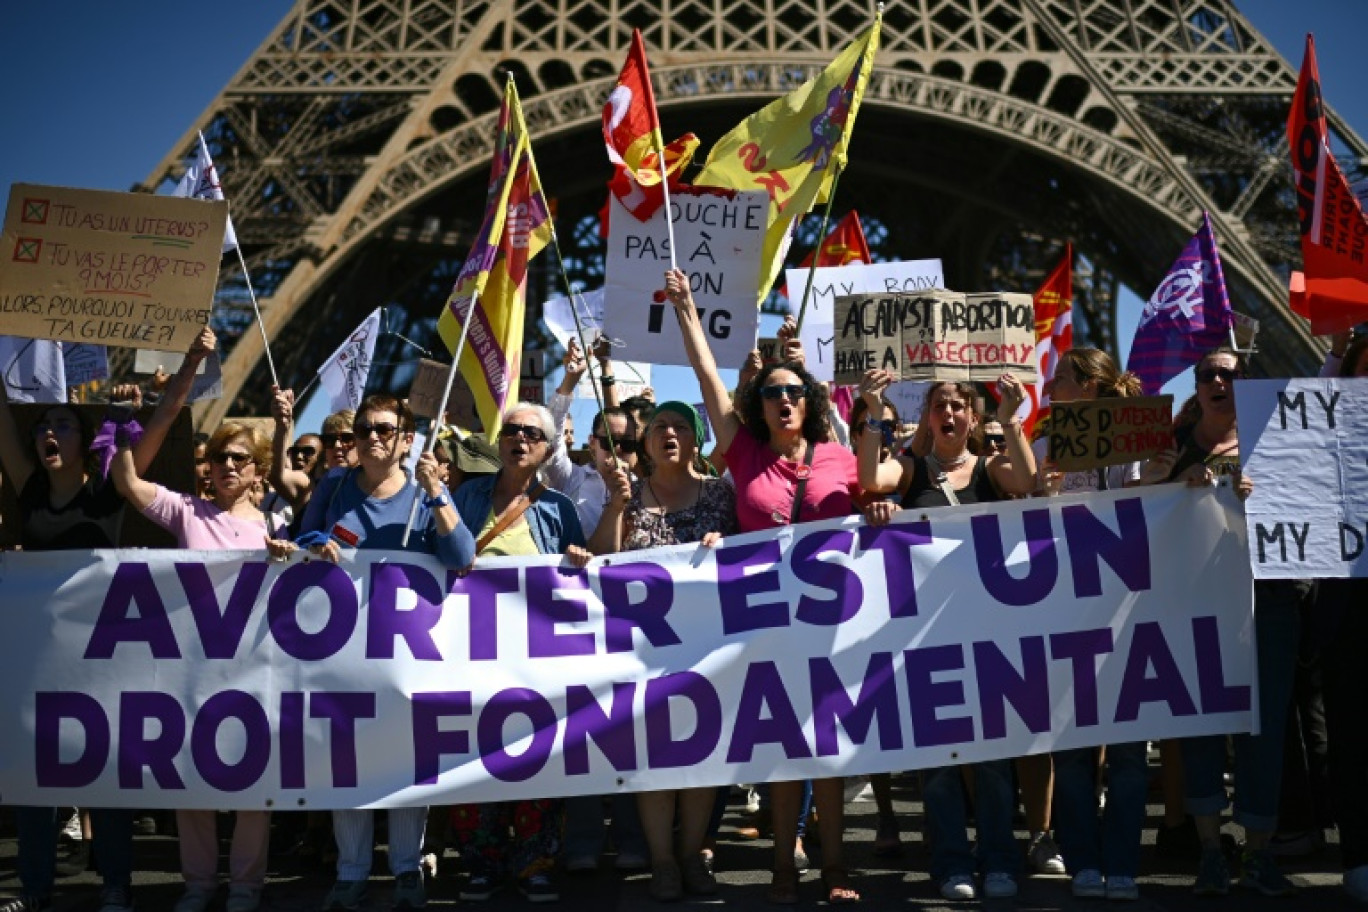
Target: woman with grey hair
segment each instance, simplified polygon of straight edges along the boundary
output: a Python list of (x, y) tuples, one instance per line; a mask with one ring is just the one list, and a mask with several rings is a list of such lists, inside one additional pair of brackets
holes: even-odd
[[(581, 567), (590, 557), (574, 503), (562, 493), (546, 488), (537, 478), (538, 470), (550, 456), (555, 429), (550, 412), (542, 406), (520, 401), (505, 412), (498, 434), (500, 469), (496, 474), (472, 479), (461, 486), (455, 494), (455, 507), (462, 520), (477, 535), (476, 562), (480, 557), (551, 554), (566, 554)], [(552, 874), (560, 844), (562, 825), (562, 800), (544, 799), (453, 806), (450, 833), (468, 869), (469, 879), (459, 895), (466, 902), (490, 899), (511, 874), (521, 892), (534, 902), (556, 901), (559, 896)]]

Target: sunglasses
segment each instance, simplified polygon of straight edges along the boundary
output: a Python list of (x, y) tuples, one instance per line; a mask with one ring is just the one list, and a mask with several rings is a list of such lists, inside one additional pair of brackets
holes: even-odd
[(232, 451), (221, 451), (213, 454), (209, 457), (211, 461), (220, 466), (226, 466), (231, 462), (235, 467), (244, 465), (254, 463), (255, 459), (249, 453)]
[(1204, 368), (1195, 372), (1196, 382), (1205, 383), (1212, 383), (1218, 378), (1223, 382), (1228, 384), (1237, 379), (1242, 378), (1243, 374), (1235, 369), (1222, 367), (1220, 368)]
[(760, 388), (760, 396), (766, 400), (774, 400), (787, 399), (794, 402), (801, 400), (807, 393), (808, 387), (804, 384), (793, 384), (789, 385), (768, 385)]
[(354, 445), (354, 435), (350, 432), (343, 432), (334, 434), (324, 434), (320, 435), (320, 439), (325, 449), (330, 449), (338, 445), (349, 448)]
[(315, 448), (311, 446), (297, 446), (286, 449), (290, 458), (295, 459), (301, 458), (306, 459), (310, 459), (314, 457), (316, 452)]
[(374, 433), (381, 442), (386, 441), (393, 437), (398, 429), (396, 424), (388, 422), (369, 423), (363, 422), (357, 422), (352, 426), (356, 436), (362, 439), (367, 439)]
[(1000, 448), (1005, 448), (1005, 435), (999, 434), (984, 434), (985, 443), (990, 446)]
[(41, 421), (33, 426), (32, 431), (33, 438), (41, 438), (50, 432), (57, 436), (64, 436), (79, 433), (79, 425), (68, 421), (59, 421), (55, 422)]
[(617, 450), (626, 455), (636, 454), (639, 450), (639, 441), (633, 438), (614, 438), (611, 442), (606, 435), (590, 435), (602, 449), (607, 450), (615, 446)]
[(500, 429), (499, 434), (500, 438), (511, 438), (520, 434), (528, 441), (534, 443), (546, 442), (547, 437), (539, 426), (504, 423)]

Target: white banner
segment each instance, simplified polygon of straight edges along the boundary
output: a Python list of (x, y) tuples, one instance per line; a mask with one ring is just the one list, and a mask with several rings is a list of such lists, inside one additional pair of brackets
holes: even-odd
[(8, 401), (15, 403), (66, 403), (69, 397), (61, 342), (51, 340), (9, 336), (0, 336), (0, 365)]
[[(767, 223), (768, 202), (765, 193), (680, 187), (670, 193), (678, 267), (689, 275), (695, 303), (715, 361), (724, 368), (739, 368), (754, 347), (758, 335), (759, 313), (756, 304), (761, 255)], [(605, 268), (604, 324), (607, 335), (625, 341), (624, 355), (634, 361), (689, 366), (677, 321), (663, 293), (665, 272), (670, 268), (671, 259), (664, 206), (644, 224), (631, 215), (614, 196), (609, 198), (610, 225)]]
[(1300, 579), (1368, 576), (1368, 420), (1368, 379), (1309, 379), (1241, 380), (1234, 384), (1239, 427), (1241, 466), (1255, 486), (1246, 506), (1250, 560), (1256, 578)]
[(1174, 487), (903, 513), (899, 523), (875, 530), (852, 518), (730, 538), (715, 550), (688, 546), (624, 553), (576, 571), (551, 559), (493, 559), (460, 577), (425, 557), (398, 552), (358, 552), (338, 566), (319, 560), (271, 563), (258, 554), (148, 550), (3, 554), (0, 561), (6, 597), (0, 610), (0, 792), (8, 803), (107, 807), (324, 808), (445, 804), (875, 773), (962, 763), (1086, 745), (1250, 730), (1255, 721), (1252, 589), (1240, 510), (1230, 490)]
[[(835, 356), (834, 339), (834, 298), (843, 295), (901, 291), (920, 291), (944, 287), (943, 267), (939, 258), (869, 264), (853, 263), (842, 266), (817, 267), (800, 334), (803, 345), (808, 369), (817, 380), (830, 381), (834, 379)], [(797, 317), (808, 280), (810, 268), (788, 268), (785, 276), (790, 295), (791, 310)]]

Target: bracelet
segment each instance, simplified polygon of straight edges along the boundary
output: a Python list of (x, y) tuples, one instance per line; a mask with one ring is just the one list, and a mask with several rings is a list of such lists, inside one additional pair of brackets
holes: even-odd
[(881, 420), (877, 419), (867, 418), (864, 423), (865, 428), (868, 430), (872, 430), (879, 431), (881, 434), (883, 429)]
[(447, 493), (444, 491), (436, 496), (426, 497), (422, 504), (429, 509), (435, 509), (451, 505), (451, 500)]
[(604, 375), (600, 377), (600, 384), (603, 386), (610, 386), (615, 384), (615, 378), (611, 375)]

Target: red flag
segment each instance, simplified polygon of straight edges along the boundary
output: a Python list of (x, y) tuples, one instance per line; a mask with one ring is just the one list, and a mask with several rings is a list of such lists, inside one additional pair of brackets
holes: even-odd
[(1294, 311), (1309, 318), (1316, 334), (1327, 334), (1346, 329), (1368, 318), (1368, 220), (1330, 149), (1313, 38), (1308, 33), (1303, 63), (1288, 122), (1288, 136), (1297, 194), (1304, 273), (1293, 273), (1289, 298)]
[[(1061, 355), (1072, 347), (1072, 245), (1067, 243), (1064, 257), (1033, 294), (1038, 364), (1037, 382), (1026, 387), (1028, 395), (1016, 414), (1022, 421), (1023, 432), (1028, 436), (1032, 435), (1036, 427), (1049, 415), (1049, 400), (1043, 393), (1044, 384), (1053, 377)], [(996, 398), (995, 385), (989, 388)]]
[[(844, 216), (822, 242), (816, 250), (809, 252), (798, 268), (811, 267), (815, 256), (817, 266), (841, 266), (852, 262), (867, 263), (873, 262), (857, 212), (853, 210)], [(781, 289), (781, 294), (788, 298), (788, 290), (786, 282)]]
[[(663, 202), (662, 177), (658, 151), (664, 145), (646, 59), (644, 44), (639, 30), (634, 29), (630, 50), (618, 80), (603, 110), (602, 127), (609, 159), (615, 165), (615, 174), (610, 184), (611, 191), (640, 221), (649, 218)], [(689, 132), (664, 148), (665, 172), (673, 184), (700, 144), (698, 138)]]

